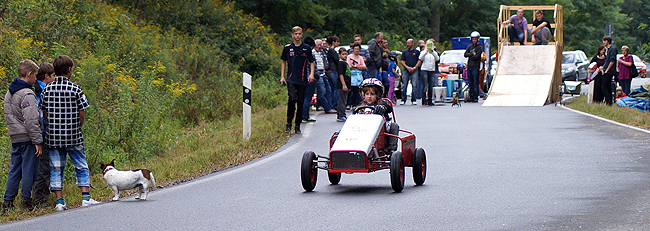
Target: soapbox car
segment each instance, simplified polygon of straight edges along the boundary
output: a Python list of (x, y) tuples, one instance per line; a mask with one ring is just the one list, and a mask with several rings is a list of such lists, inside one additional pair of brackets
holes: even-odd
[[(415, 136), (412, 132), (400, 129), (399, 133), (405, 136), (395, 135), (386, 132), (384, 117), (376, 114), (370, 114), (374, 107), (368, 106), (355, 108), (355, 113), (349, 116), (340, 131), (334, 134), (330, 139), (330, 149), (329, 156), (320, 156), (309, 150), (303, 154), (301, 165), (301, 180), (304, 190), (312, 191), (316, 186), (318, 169), (327, 170), (330, 184), (339, 184), (342, 173), (350, 174), (355, 173), (368, 173), (384, 169), (390, 169), (390, 180), (392, 188), (395, 192), (400, 192), (404, 189), (405, 167), (412, 167), (415, 185), (422, 185), (425, 181), (427, 169), (426, 155), (424, 148), (416, 148), (416, 141)], [(387, 136), (398, 137), (401, 149), (388, 154), (384, 149), (387, 143)]]

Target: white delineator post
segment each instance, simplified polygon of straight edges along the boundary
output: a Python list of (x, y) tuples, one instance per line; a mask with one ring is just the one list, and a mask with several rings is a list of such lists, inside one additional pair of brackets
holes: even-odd
[(251, 134), (251, 87), (252, 83), (251, 76), (247, 73), (243, 73), (243, 117), (242, 115), (243, 123), (243, 138), (245, 141), (249, 141)]

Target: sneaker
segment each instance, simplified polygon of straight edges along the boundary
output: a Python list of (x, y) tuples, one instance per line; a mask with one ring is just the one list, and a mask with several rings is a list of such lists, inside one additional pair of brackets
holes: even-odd
[(292, 125), (290, 124), (286, 124), (286, 127), (285, 132), (291, 132)]
[(8, 202), (6, 201), (2, 203), (2, 211), (3, 213), (7, 213), (8, 211), (14, 207), (13, 204), (13, 202)]
[(307, 123), (316, 122), (316, 120), (311, 118), (307, 118), (309, 119), (304, 119), (303, 118), (302, 123)]
[(301, 132), (300, 127), (296, 127), (294, 132), (296, 133), (294, 134), (301, 134)]
[(338, 119), (337, 117), (337, 122), (344, 122), (348, 119), (345, 117), (339, 117)]
[(412, 101), (412, 105), (418, 105), (417, 101)]
[(82, 206), (85, 207), (92, 205), (93, 205), (101, 203), (102, 202), (99, 202), (91, 198), (88, 200), (82, 200)]
[(25, 208), (29, 210), (33, 210), (35, 206), (31, 199), (26, 199), (28, 200), (23, 200), (22, 205)]
[(65, 203), (63, 204), (59, 204), (57, 203), (55, 207), (56, 210), (58, 211), (62, 211), (67, 209), (67, 205)]
[(400, 104), (400, 105), (404, 105), (405, 103), (405, 101), (401, 101)]
[(335, 114), (338, 112), (336, 110), (332, 109), (331, 110), (324, 112), (327, 114)]

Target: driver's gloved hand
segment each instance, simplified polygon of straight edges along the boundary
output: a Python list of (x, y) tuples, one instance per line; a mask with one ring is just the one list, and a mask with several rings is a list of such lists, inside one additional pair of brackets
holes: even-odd
[(384, 105), (377, 105), (374, 110), (375, 114), (377, 114), (381, 115), (385, 114), (386, 110), (386, 106)]

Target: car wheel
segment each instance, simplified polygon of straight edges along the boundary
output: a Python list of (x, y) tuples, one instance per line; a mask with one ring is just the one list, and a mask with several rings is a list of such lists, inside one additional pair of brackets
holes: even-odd
[(425, 182), (427, 169), (426, 156), (425, 152), (423, 148), (417, 148), (414, 155), (413, 156), (413, 175), (414, 181), (416, 185), (421, 185)]
[(303, 155), (301, 166), (301, 179), (304, 190), (309, 192), (314, 189), (317, 181), (317, 157), (313, 151), (306, 151)]
[(400, 192), (403, 190), (404, 186), (404, 178), (405, 174), (404, 167), (405, 169), (404, 163), (403, 156), (401, 152), (397, 151), (392, 154), (390, 158), (390, 177), (392, 189), (396, 192)]
[(329, 181), (331, 184), (336, 185), (340, 182), (341, 177), (341, 173), (328, 173), (328, 177)]

